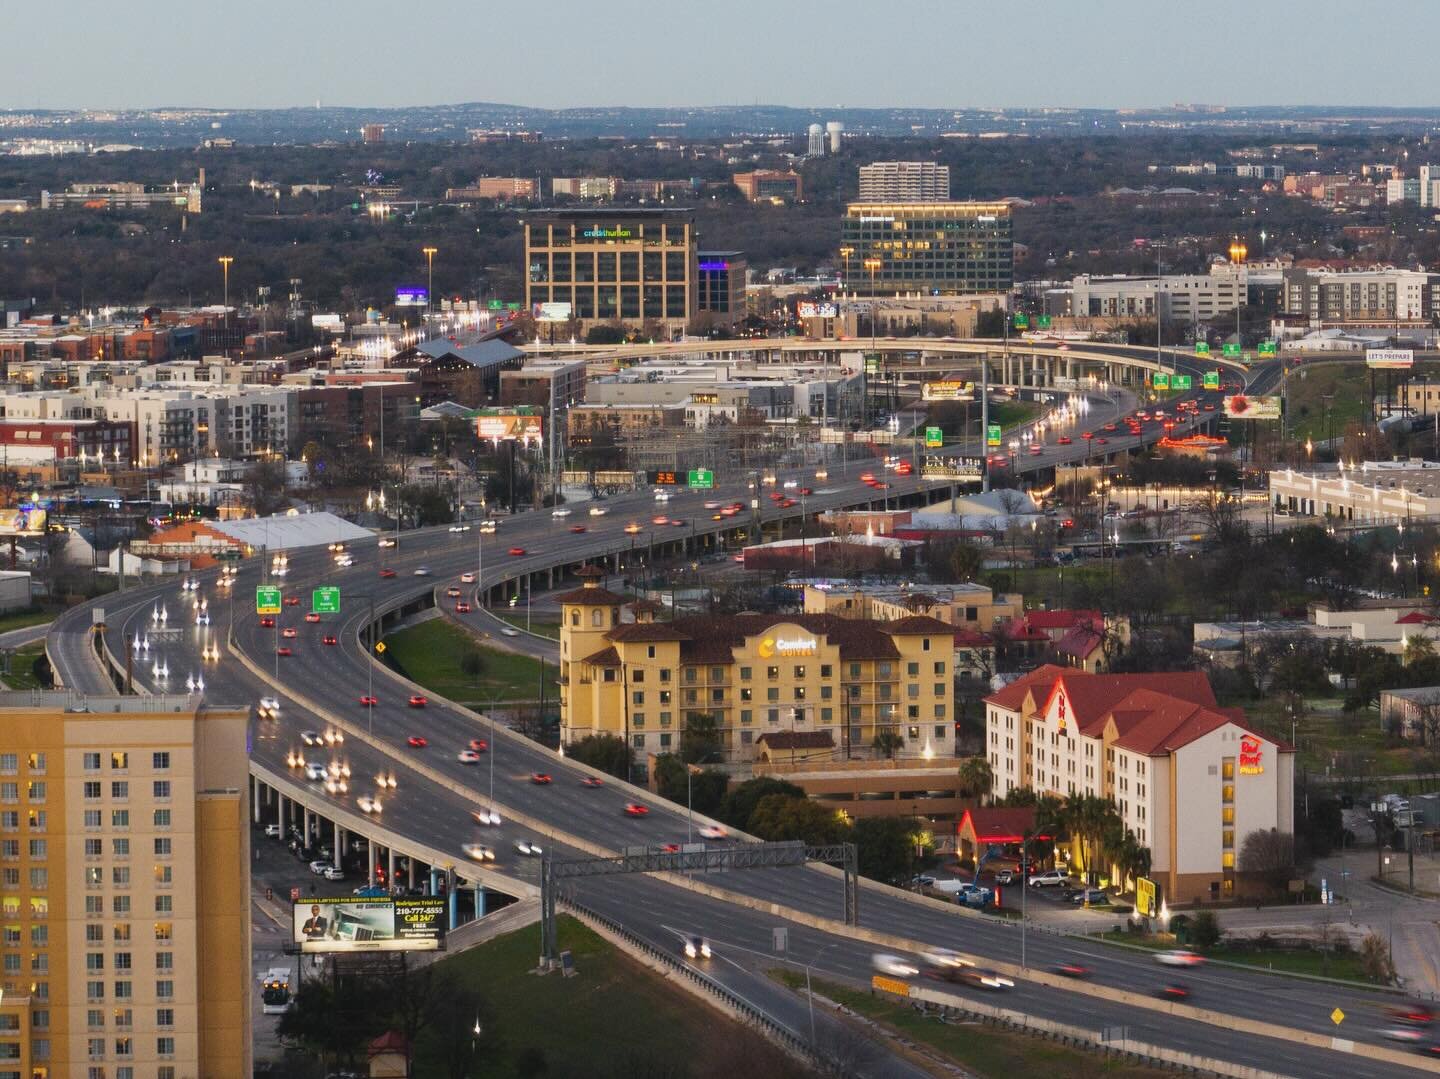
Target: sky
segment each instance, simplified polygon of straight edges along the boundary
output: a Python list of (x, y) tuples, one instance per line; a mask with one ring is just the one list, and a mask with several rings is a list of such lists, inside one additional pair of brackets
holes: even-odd
[(1430, 69), (1432, 44), (1440, 34), (1440, 2), (1403, 0), (1373, 7), (1348, 0), (1035, 0), (1027, 4), (947, 0), (555, 0), (533, 5), (492, 0), (125, 0), (53, 0), (18, 17), (0, 73), (0, 108), (276, 107), (334, 105), (379, 107), (489, 101), (542, 107), (734, 105), (992, 107), (1138, 107), (1175, 104), (1440, 106)]

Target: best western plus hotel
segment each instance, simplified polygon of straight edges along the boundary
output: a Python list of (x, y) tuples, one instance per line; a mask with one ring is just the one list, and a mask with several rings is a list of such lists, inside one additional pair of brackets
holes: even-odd
[(1009, 204), (952, 201), (920, 202), (851, 202), (842, 221), (841, 253), (847, 290), (883, 295), (910, 292), (941, 294), (1002, 292), (1010, 289), (1013, 279), (1012, 223)]
[(697, 310), (697, 247), (693, 213), (685, 209), (587, 209), (545, 210), (526, 214), (527, 306), (544, 303), (570, 303), (573, 317), (581, 323), (581, 333), (596, 324), (620, 321), (637, 330), (649, 320), (662, 324), (667, 334), (682, 333)]

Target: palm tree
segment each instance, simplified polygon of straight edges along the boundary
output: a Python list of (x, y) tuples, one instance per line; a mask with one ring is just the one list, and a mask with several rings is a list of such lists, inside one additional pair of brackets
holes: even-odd
[(994, 779), (992, 767), (985, 756), (975, 756), (966, 759), (960, 766), (958, 777), (958, 783), (961, 795), (978, 799), (982, 804), (993, 788)]
[(1082, 861), (1088, 883), (1094, 883), (1094, 859), (1100, 848), (1107, 831), (1119, 824), (1118, 814), (1114, 806), (1108, 799), (1086, 794), (1076, 794), (1068, 797), (1063, 804), (1063, 815), (1069, 831), (1080, 840)]
[(903, 747), (903, 739), (892, 730), (885, 730), (876, 734), (871, 744), (873, 750), (885, 754), (887, 758), (893, 760), (897, 751)]

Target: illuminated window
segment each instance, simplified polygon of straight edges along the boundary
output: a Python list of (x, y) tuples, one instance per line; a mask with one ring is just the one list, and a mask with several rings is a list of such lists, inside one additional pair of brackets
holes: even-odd
[(1233, 758), (1226, 758), (1222, 764), (1222, 776), (1225, 781), (1232, 781), (1235, 777), (1235, 762)]
[(1222, 786), (1222, 803), (1226, 805), (1231, 805), (1234, 801), (1234, 785), (1227, 783)]
[(1228, 869), (1233, 869), (1235, 865), (1235, 855), (1233, 851), (1224, 851), (1222, 854), (1222, 867)]

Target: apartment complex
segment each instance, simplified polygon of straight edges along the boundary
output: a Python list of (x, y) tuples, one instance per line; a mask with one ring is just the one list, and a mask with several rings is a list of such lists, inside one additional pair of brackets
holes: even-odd
[[(1100, 675), (1046, 665), (986, 698), (986, 752), (995, 777), (994, 792), (999, 798), (1020, 787), (1063, 797), (1078, 794), (1104, 797), (1114, 804), (1126, 828), (1152, 853), (1152, 873), (1169, 901), (1228, 897), (1237, 893), (1237, 854), (1246, 836), (1255, 831), (1293, 832), (1293, 747), (1269, 738), (1247, 724), (1243, 710), (1218, 707), (1205, 674), (1197, 672)], [(1072, 866), (1116, 878), (1114, 867), (1080, 865), (1081, 851), (1071, 851)]]
[(842, 221), (840, 251), (847, 289), (877, 295), (918, 291), (937, 294), (1003, 292), (1013, 283), (1013, 251), (1011, 211), (1008, 203), (878, 201), (849, 203)]
[(696, 281), (697, 248), (692, 211), (685, 209), (611, 209), (539, 210), (525, 215), (526, 309), (541, 303), (567, 303), (584, 330), (598, 323), (620, 322), (637, 329), (647, 323), (659, 323), (667, 334), (682, 333), (697, 310)]
[(532, 200), (538, 195), (539, 181), (532, 177), (498, 176), (483, 176), (467, 187), (446, 189), (445, 201), (459, 201), (479, 199), (490, 199), (502, 201)]
[(1205, 322), (1233, 311), (1247, 302), (1249, 278), (1247, 267), (1216, 263), (1204, 275), (1124, 276), (1107, 277), (1080, 275), (1072, 279), (1070, 314), (1079, 317), (1155, 319), (1158, 302), (1160, 314), (1168, 320), (1183, 322)]
[(1283, 309), (1285, 314), (1302, 318), (1313, 324), (1370, 323), (1382, 326), (1399, 322), (1428, 321), (1436, 314), (1435, 294), (1440, 275), (1416, 271), (1387, 268), (1368, 271), (1356, 271), (1339, 273), (1306, 269), (1288, 269), (1283, 274)]
[(951, 753), (953, 721), (950, 627), (927, 616), (880, 622), (821, 615), (738, 615), (724, 618), (692, 617), (657, 623), (638, 605), (633, 623), (620, 621), (625, 598), (599, 586), (600, 570), (585, 570), (583, 587), (561, 595), (561, 738), (566, 744), (596, 733), (622, 736), (635, 754), (678, 752), (684, 730), (700, 716), (714, 717), (726, 759), (751, 762), (764, 750), (763, 735), (805, 734), (808, 756), (844, 759), (885, 756), (892, 736), (898, 758)]
[(864, 165), (859, 168), (859, 200), (863, 202), (889, 202), (898, 201), (941, 202), (948, 201), (951, 196), (949, 167), (932, 162), (888, 161)]
[(195, 698), (86, 698), (52, 693), (0, 695), (0, 1043), (0, 1076), (30, 1079), (182, 1079), (187, 1076), (248, 1077), (250, 1073), (249, 847), (246, 748), (247, 709), (207, 708)]
[(986, 632), (1023, 615), (1023, 597), (1019, 594), (996, 594), (988, 586), (970, 582), (934, 589), (923, 590), (898, 587), (863, 587), (842, 581), (823, 581), (805, 584), (803, 608), (807, 614), (829, 614), (847, 618), (893, 621), (919, 614), (933, 618), (955, 628)]

